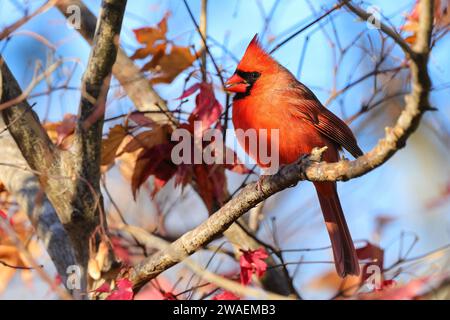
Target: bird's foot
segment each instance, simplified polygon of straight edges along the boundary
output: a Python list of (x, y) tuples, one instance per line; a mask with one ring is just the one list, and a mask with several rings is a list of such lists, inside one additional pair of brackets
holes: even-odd
[(304, 164), (302, 163), (310, 157), (310, 154), (304, 153), (306, 154), (302, 154), (297, 160), (296, 163), (299, 164)]
[(258, 192), (262, 192), (263, 194), (262, 184), (264, 180), (267, 176), (265, 175), (261, 175), (257, 181), (256, 182), (256, 189)]

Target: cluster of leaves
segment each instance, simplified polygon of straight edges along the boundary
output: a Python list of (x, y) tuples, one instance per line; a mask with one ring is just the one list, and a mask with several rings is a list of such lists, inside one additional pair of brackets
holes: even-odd
[[(223, 154), (232, 154), (233, 163), (218, 164), (194, 163), (193, 159), (188, 163), (175, 164), (172, 160), (172, 151), (177, 142), (171, 141), (171, 134), (176, 128), (185, 129), (190, 133), (192, 141), (191, 145), (194, 146), (194, 122), (199, 120), (202, 124), (202, 128), (220, 128), (220, 116), (224, 109), (215, 97), (212, 85), (203, 81), (194, 85), (185, 91), (179, 99), (184, 99), (198, 91), (195, 100), (195, 107), (186, 122), (179, 123), (175, 129), (173, 125), (156, 123), (141, 113), (134, 113), (127, 118), (138, 126), (130, 127), (127, 120), (125, 125), (117, 125), (111, 129), (107, 137), (103, 142), (102, 165), (109, 166), (114, 163), (114, 159), (124, 154), (134, 154), (133, 169), (131, 177), (131, 186), (134, 198), (139, 189), (149, 177), (153, 176), (153, 196), (173, 178), (175, 179), (175, 184), (183, 187), (192, 182), (196, 184), (198, 193), (209, 211), (213, 208), (214, 201), (221, 205), (225, 200), (225, 169), (240, 173), (246, 173), (250, 171), (238, 161), (237, 157), (233, 151), (225, 147)], [(215, 141), (204, 143), (203, 149)], [(132, 131), (137, 132), (133, 136)]]
[(132, 300), (134, 296), (133, 288), (131, 281), (125, 278), (119, 279), (111, 285), (106, 282), (94, 291), (99, 294), (107, 293), (106, 300)]
[(193, 64), (198, 55), (191, 53), (191, 48), (174, 45), (171, 41), (167, 39), (167, 21), (170, 14), (166, 14), (160, 22), (154, 27), (146, 27), (133, 30), (135, 34), (137, 41), (145, 46), (135, 51), (131, 59), (144, 59), (151, 56), (151, 59), (142, 68), (143, 71), (150, 71), (153, 75), (150, 81), (154, 84), (161, 83), (171, 83), (180, 73)]
[[(268, 258), (268, 254), (265, 249), (262, 247), (256, 250), (241, 250), (242, 254), (239, 261), (240, 267), (240, 283), (245, 286), (249, 285), (252, 281), (252, 276), (255, 275), (259, 278), (263, 277), (267, 269), (267, 264), (264, 260)], [(216, 295), (211, 299), (216, 300), (237, 300), (240, 298), (233, 293), (228, 291), (224, 291), (221, 293)]]

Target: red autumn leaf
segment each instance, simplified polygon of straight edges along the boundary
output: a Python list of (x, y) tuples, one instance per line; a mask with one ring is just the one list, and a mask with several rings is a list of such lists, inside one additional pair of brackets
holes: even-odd
[(130, 263), (130, 254), (126, 248), (122, 245), (121, 240), (120, 238), (116, 237), (111, 237), (111, 242), (114, 253), (114, 254), (122, 263), (126, 264), (126, 265)]
[(240, 300), (240, 297), (236, 295), (229, 291), (225, 291), (212, 297), (212, 300)]
[(149, 149), (144, 149), (139, 153), (133, 173), (131, 186), (132, 188), (133, 197), (136, 198), (136, 193), (142, 184), (152, 175), (155, 177), (155, 190), (153, 195), (173, 177), (177, 169), (171, 160), (171, 153), (173, 146), (170, 142), (166, 144), (157, 145)]
[(175, 296), (172, 292), (174, 284), (166, 278), (160, 275), (157, 279), (157, 281), (154, 280), (153, 282), (148, 284), (138, 292), (134, 298), (136, 300), (172, 300), (168, 298), (172, 295)]
[(397, 282), (395, 280), (391, 279), (389, 280), (384, 280), (379, 288), (375, 288), (376, 291), (380, 291), (395, 287), (397, 284)]
[(164, 300), (177, 300), (176, 296), (171, 292), (164, 292), (163, 294)]
[(217, 100), (215, 97), (214, 92), (212, 85), (204, 82), (200, 84), (200, 91), (196, 98), (196, 106), (192, 112), (188, 120), (191, 124), (195, 121), (201, 121), (202, 123), (203, 129), (207, 129), (219, 119), (223, 111), (223, 107)]
[(180, 100), (184, 99), (188, 97), (194, 93), (199, 89), (201, 84), (200, 83), (196, 83), (184, 91), (182, 95), (178, 98), (176, 99)]
[(197, 165), (193, 165), (193, 171), (198, 187), (198, 194), (202, 199), (209, 212), (211, 211), (213, 205), (213, 201), (215, 193), (213, 179), (209, 176), (208, 166), (201, 164)]
[(109, 293), (111, 292), (110, 285), (110, 284), (106, 282), (101, 285), (101, 286), (94, 290), (97, 293)]
[(0, 217), (4, 219), (7, 219), (7, 214), (2, 210), (0, 210)]
[(384, 254), (384, 250), (377, 246), (367, 242), (365, 246), (360, 248), (356, 248), (357, 255), (359, 260), (370, 260), (370, 262), (366, 263), (363, 268), (362, 273), (362, 282), (372, 275), (372, 273), (368, 273), (367, 270), (369, 266), (374, 265), (378, 266), (381, 273), (383, 270)]
[(131, 281), (125, 278), (117, 280), (116, 286), (116, 289), (112, 291), (110, 295), (105, 299), (108, 300), (132, 300), (134, 295)]
[(226, 179), (224, 170), (224, 166), (220, 165), (194, 164), (180, 164), (177, 168), (175, 175), (175, 185), (184, 187), (188, 183), (194, 179), (196, 180), (198, 194), (201, 198), (210, 213), (213, 208), (214, 202), (218, 205), (222, 205), (226, 199), (225, 198), (225, 183)]
[(240, 276), (241, 283), (244, 285), (248, 285), (251, 281), (251, 277), (254, 273), (260, 278), (263, 276), (267, 268), (267, 263), (263, 260), (269, 257), (265, 249), (262, 247), (256, 250), (241, 250), (243, 254), (240, 258), (240, 265), (241, 269)]
[(213, 194), (217, 202), (221, 207), (227, 199), (225, 197), (226, 178), (225, 174), (224, 167), (219, 165), (214, 165), (216, 166), (209, 166), (210, 170), (210, 179), (213, 186)]

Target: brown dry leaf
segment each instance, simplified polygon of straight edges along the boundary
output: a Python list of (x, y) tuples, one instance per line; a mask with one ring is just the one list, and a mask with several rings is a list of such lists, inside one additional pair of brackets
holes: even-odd
[(154, 72), (155, 72), (155, 76), (151, 80), (151, 84), (166, 83), (170, 83), (183, 71), (190, 66), (195, 61), (197, 56), (191, 53), (190, 47), (173, 46), (169, 54), (163, 55), (158, 61), (145, 65)]
[(99, 270), (102, 270), (104, 266), (104, 264), (107, 259), (109, 251), (109, 248), (106, 242), (105, 241), (101, 241), (99, 245), (99, 246), (95, 259), (97, 263)]
[(88, 273), (91, 278), (95, 280), (99, 280), (101, 276), (100, 268), (99, 267), (97, 262), (94, 258), (90, 258), (88, 264)]
[(101, 164), (104, 166), (108, 166), (114, 162), (116, 155), (118, 149), (123, 140), (128, 134), (126, 129), (121, 125), (115, 125), (110, 131), (107, 138), (102, 141), (102, 157)]
[(119, 154), (120, 155), (123, 153), (131, 153), (136, 151), (141, 148), (145, 148), (149, 149), (156, 145), (161, 144), (168, 142), (170, 127), (165, 125), (156, 127), (152, 130), (145, 131), (140, 133), (133, 138), (123, 149)]

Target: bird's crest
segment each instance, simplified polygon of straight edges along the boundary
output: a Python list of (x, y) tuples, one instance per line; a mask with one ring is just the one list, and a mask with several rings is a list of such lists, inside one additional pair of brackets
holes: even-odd
[(255, 71), (263, 72), (274, 67), (278, 65), (276, 61), (263, 49), (260, 43), (258, 38), (258, 34), (256, 34), (251, 41), (248, 46), (237, 68), (242, 71), (250, 72)]

